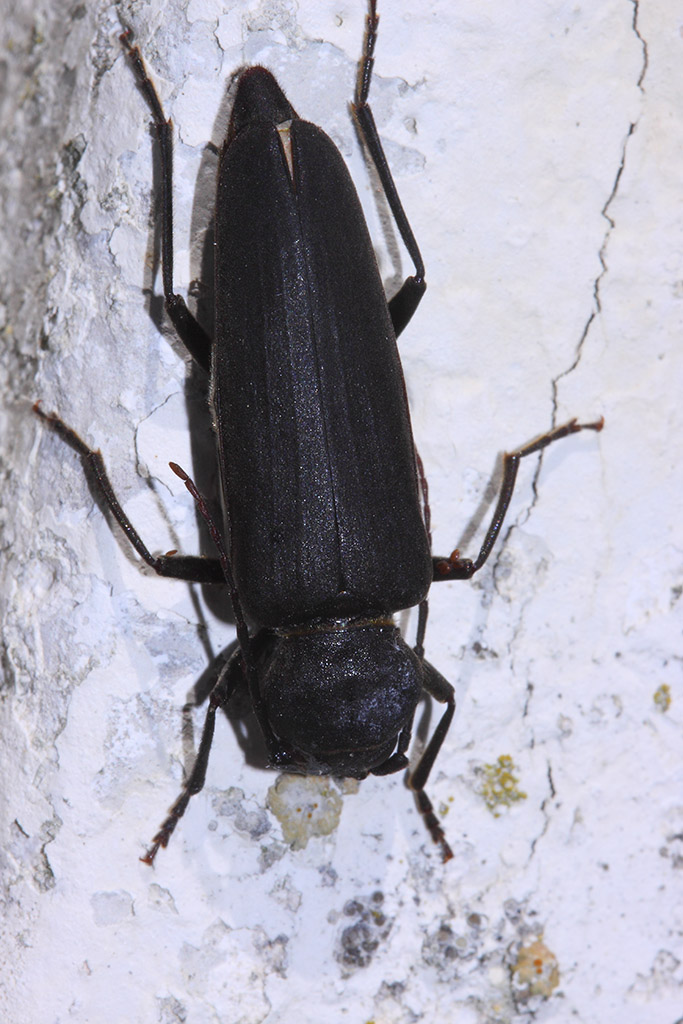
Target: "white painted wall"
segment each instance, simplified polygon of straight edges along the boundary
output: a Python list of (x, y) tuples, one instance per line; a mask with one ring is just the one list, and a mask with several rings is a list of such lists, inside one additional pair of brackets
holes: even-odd
[[(606, 416), (605, 431), (568, 440), (522, 470), (504, 542), (475, 582), (434, 587), (427, 655), (458, 687), (458, 714), (429, 787), (456, 855), (444, 868), (399, 777), (369, 780), (344, 800), (337, 830), (291, 851), (265, 801), (276, 774), (246, 767), (232, 729), (221, 720), (207, 784), (153, 870), (137, 861), (178, 789), (185, 758), (180, 711), (193, 684), (233, 633), (187, 586), (145, 575), (93, 505), (78, 462), (29, 412), (38, 397), (102, 450), (125, 508), (153, 549), (195, 552), (199, 544), (192, 500), (166, 467), (170, 458), (191, 469), (183, 347), (148, 316), (151, 167), (149, 116), (118, 45), (119, 11), (134, 28), (175, 125), (177, 285), (183, 291), (200, 270), (192, 251), (209, 187), (196, 181), (215, 164), (205, 141), (219, 142), (226, 81), (239, 64), (261, 62), (273, 69), (300, 114), (326, 127), (349, 160), (379, 245), (382, 234), (348, 113), (365, 12), (360, 0), (242, 3), (204, 1), (70, 5), (18, 0), (2, 20), (0, 306), (2, 350), (4, 700), (0, 730), (3, 895), (1, 1015), (6, 1022), (373, 1022), (552, 1022), (673, 1024), (683, 1016), (683, 801), (681, 757), (681, 411), (683, 299), (682, 15), (674, 3), (436, 0), (384, 2), (372, 100), (381, 135), (427, 264), (429, 291), (401, 346), (418, 444), (428, 470), (436, 549), (445, 555), (467, 535), (503, 451), (568, 418)], [(524, 798), (494, 817), (480, 795), (486, 768), (509, 754)], [(343, 956), (365, 927), (374, 949), (355, 970)], [(378, 247), (385, 279), (410, 270)], [(536, 996), (518, 991), (527, 969), (536, 980)], [(669, 710), (654, 701), (669, 686)]]

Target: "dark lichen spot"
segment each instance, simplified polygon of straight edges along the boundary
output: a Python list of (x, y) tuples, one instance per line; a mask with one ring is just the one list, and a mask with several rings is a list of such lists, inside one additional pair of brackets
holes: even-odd
[(355, 922), (344, 927), (341, 932), (335, 956), (347, 973), (368, 966), (380, 945), (386, 938), (391, 930), (392, 922), (380, 908), (384, 902), (384, 894), (376, 890), (369, 898), (358, 898), (347, 901), (342, 911), (346, 918), (353, 917), (358, 918)]

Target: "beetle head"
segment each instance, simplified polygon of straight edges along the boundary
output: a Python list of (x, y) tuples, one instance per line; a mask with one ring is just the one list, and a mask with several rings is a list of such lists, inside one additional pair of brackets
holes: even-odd
[[(292, 755), (285, 764), (280, 758), (277, 767), (305, 774), (334, 775), (361, 778), (388, 761), (395, 749), (399, 735), (405, 727), (410, 727), (422, 686), (422, 664), (394, 625), (364, 625), (283, 637), (277, 643), (262, 677), (261, 688), (267, 718), (276, 738)], [(404, 760), (398, 759), (394, 771), (402, 766)]]

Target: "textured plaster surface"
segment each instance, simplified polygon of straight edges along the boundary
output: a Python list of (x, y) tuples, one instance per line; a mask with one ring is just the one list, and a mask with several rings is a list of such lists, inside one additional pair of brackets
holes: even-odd
[(404, 1024), (415, 1021), (673, 1024), (683, 1018), (682, 496), (683, 272), (683, 14), (670, 0), (603, 0), (598, 4), (456, 0), (384, 2), (372, 100), (388, 156), (427, 264), (429, 291), (401, 345), (416, 438), (428, 473), (436, 551), (475, 551), (504, 451), (573, 416), (607, 419), (604, 433), (574, 436), (523, 467), (502, 542), (477, 580), (433, 589), (427, 655), (457, 687), (458, 713), (428, 787), (456, 855), (443, 867), (399, 776), (367, 780), (358, 788), (314, 780), (299, 788), (245, 762), (239, 730), (220, 719), (206, 785), (153, 869), (138, 862), (191, 762), (204, 712), (180, 714), (192, 688), (233, 634), (229, 610), (199, 589), (147, 575), (93, 502), (77, 458), (30, 413), (38, 397), (102, 450), (120, 499), (153, 550), (204, 551), (190, 497), (166, 465), (171, 458), (206, 480), (212, 441), (199, 387), (163, 317), (152, 255), (150, 119), (117, 43), (122, 23), (133, 26), (175, 127), (176, 285), (184, 293), (199, 276), (216, 154), (227, 117), (226, 85), (237, 66), (258, 61), (274, 70), (297, 110), (329, 131), (352, 166), (390, 292), (410, 267), (373, 192), (348, 114), (365, 13), (361, 0), (32, 3), (17, 0), (0, 23), (0, 310), (2, 395), (2, 621), (0, 1017), (9, 1024), (36, 1022), (304, 1022)]

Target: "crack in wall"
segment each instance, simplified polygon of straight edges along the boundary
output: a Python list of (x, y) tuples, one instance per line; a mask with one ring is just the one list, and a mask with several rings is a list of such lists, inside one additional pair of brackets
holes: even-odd
[[(629, 142), (637, 127), (638, 121), (630, 122), (622, 147), (620, 160), (611, 190), (601, 210), (601, 215), (607, 222), (607, 227), (598, 253), (601, 269), (593, 284), (593, 298), (594, 306), (587, 319), (578, 341), (573, 362), (552, 380), (552, 426), (556, 426), (557, 416), (559, 382), (575, 370), (581, 359), (583, 348), (593, 323), (602, 311), (600, 292), (602, 281), (609, 269), (606, 258), (607, 251), (616, 223), (610, 214), (609, 210), (617, 195), (625, 167)], [(638, 27), (639, 0), (629, 0), (633, 5), (632, 29), (640, 43), (643, 55), (641, 69), (636, 84), (641, 93), (644, 94), (643, 82), (647, 72), (649, 61), (647, 43), (640, 33)], [(537, 481), (542, 465), (543, 453), (541, 453), (532, 486), (534, 496), (529, 511), (533, 508), (537, 497)]]
[[(616, 223), (610, 215), (609, 210), (616, 197), (626, 164), (626, 159), (629, 141), (634, 134), (638, 125), (638, 121), (630, 122), (622, 147), (620, 160), (610, 192), (600, 212), (601, 216), (607, 220), (607, 225), (598, 254), (601, 269), (593, 284), (593, 307), (588, 316), (576, 346), (575, 355), (571, 364), (557, 375), (551, 382), (552, 393), (551, 397), (552, 407), (551, 430), (557, 425), (558, 395), (560, 381), (574, 371), (580, 363), (583, 349), (592, 325), (602, 310), (600, 295), (602, 281), (609, 269), (606, 258), (607, 249)], [(541, 450), (531, 483), (532, 499), (525, 513), (519, 516), (517, 522), (510, 525), (501, 538), (494, 567), (494, 575), (511, 533), (517, 526), (527, 522), (538, 500), (538, 482), (543, 465), (544, 451)], [(628, 0), (634, 7), (632, 28), (641, 45), (643, 56), (641, 68), (636, 84), (639, 90), (644, 94), (643, 82), (646, 75), (649, 63), (647, 44), (638, 28), (639, 0)]]
[(547, 760), (547, 768), (548, 794), (542, 801), (540, 805), (540, 810), (543, 816), (543, 826), (538, 834), (531, 840), (529, 857), (527, 863), (530, 863), (534, 856), (538, 843), (543, 839), (547, 832), (550, 825), (551, 815), (551, 811), (547, 809), (547, 804), (556, 797), (556, 791), (553, 778), (551, 761)]
[[(638, 127), (639, 119), (630, 123), (622, 145), (620, 158), (612, 186), (600, 212), (607, 224), (598, 253), (601, 268), (593, 283), (593, 306), (587, 318), (578, 340), (573, 361), (551, 381), (551, 401), (552, 407), (551, 430), (557, 426), (558, 398), (560, 381), (576, 370), (581, 360), (584, 347), (593, 324), (602, 311), (600, 291), (603, 279), (609, 270), (606, 254), (616, 223), (609, 211), (617, 195), (625, 168), (629, 142)], [(500, 536), (491, 575), (495, 589), (497, 590), (496, 577), (507, 548), (510, 536), (516, 528), (525, 524), (530, 519), (539, 497), (538, 487), (545, 451), (540, 451), (531, 482), (531, 501)], [(636, 84), (641, 93), (645, 93), (643, 85), (649, 65), (648, 45), (638, 28), (639, 0), (628, 0), (633, 6), (632, 30), (639, 41), (642, 51), (642, 62)], [(514, 652), (515, 640), (522, 631), (526, 607), (531, 597), (519, 604), (519, 610), (507, 650), (510, 661), (510, 671), (514, 676), (515, 664)], [(522, 718), (527, 717), (534, 690), (533, 682), (527, 680)]]

